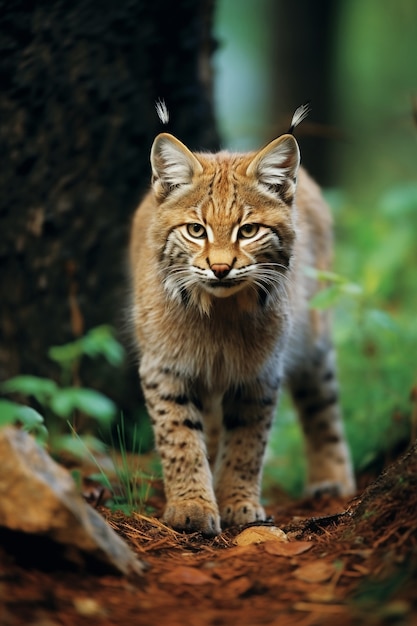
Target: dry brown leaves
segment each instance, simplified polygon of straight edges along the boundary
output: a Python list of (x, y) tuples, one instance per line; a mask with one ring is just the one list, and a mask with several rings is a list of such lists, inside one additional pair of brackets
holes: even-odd
[(137, 626), (162, 623), (172, 626), (254, 626), (258, 624), (274, 626), (337, 626), (396, 623), (407, 625), (417, 623), (417, 601), (414, 586), (417, 573), (417, 453), (408, 460), (407, 469), (396, 468), (395, 473), (365, 492), (354, 502), (326, 498), (295, 503), (267, 510), (279, 523), (280, 529), (269, 525), (227, 530), (214, 539), (206, 539), (197, 533), (188, 535), (171, 530), (157, 519), (136, 514), (129, 516), (100, 509), (110, 524), (148, 565), (148, 569), (140, 582), (114, 577), (97, 577), (61, 572), (33, 572), (19, 566), (6, 554), (0, 555), (0, 588), (3, 600), (0, 604), (0, 623), (9, 626), (46, 623), (51, 626), (83, 626), (122, 626), (133, 623)]

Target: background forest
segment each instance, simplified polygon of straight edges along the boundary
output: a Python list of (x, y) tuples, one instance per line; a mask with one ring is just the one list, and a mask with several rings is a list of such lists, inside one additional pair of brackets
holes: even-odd
[[(181, 21), (141, 2), (120, 4), (99, 16), (92, 2), (70, 5), (61, 0), (51, 9), (41, 1), (33, 14), (7, 9), (2, 17), (2, 135), (10, 155), (0, 178), (7, 191), (0, 206), (2, 279), (0, 374), (7, 399), (2, 403), (3, 422), (11, 415), (32, 425), (36, 414), (17, 414), (8, 392), (20, 392), (14, 399), (30, 402), (47, 420), (48, 437), (61, 438), (68, 419), (82, 436), (116, 417), (131, 444), (145, 451), (151, 447), (149, 427), (141, 402), (129, 337), (124, 329), (125, 292), (124, 253), (130, 216), (149, 179), (148, 151), (154, 135), (161, 130), (153, 108), (156, 98), (165, 97), (173, 119), (170, 129), (192, 148), (216, 149), (220, 145), (233, 149), (253, 149), (285, 131), (295, 107), (311, 99), (312, 113), (297, 131), (304, 164), (324, 188), (335, 217), (335, 275), (323, 277), (323, 291), (311, 305), (334, 308), (334, 322), (346, 426), (358, 472), (375, 463), (380, 466), (413, 438), (417, 424), (416, 325), (417, 209), (417, 6), (414, 0), (302, 0), (292, 3), (270, 0), (218, 0), (213, 2), (181, 2)], [(292, 493), (299, 493), (303, 478), (302, 443), (290, 405), (284, 398), (269, 449), (266, 484), (276, 480)], [(197, 48), (206, 50), (198, 66), (192, 63)], [(78, 416), (81, 411), (93, 416), (93, 423)], [(166, 63), (171, 47), (178, 52)], [(116, 327), (117, 342), (108, 326)]]
[[(225, 0), (218, 3), (217, 33), (223, 44), (217, 57), (216, 103), (221, 135), (229, 146), (240, 150), (258, 146), (286, 129), (291, 109), (311, 98), (312, 113), (297, 131), (304, 164), (324, 187), (335, 218), (335, 271), (337, 275), (313, 305), (334, 307), (334, 323), (346, 426), (358, 472), (376, 463), (377, 468), (415, 435), (416, 404), (417, 290), (417, 248), (415, 241), (417, 226), (417, 6), (412, 0), (296, 3), (298, 9), (267, 0), (242, 2), (240, 17), (236, 20), (236, 2)], [(289, 404), (285, 401), (275, 425), (266, 475), (298, 493), (302, 486), (302, 450), (298, 426)]]

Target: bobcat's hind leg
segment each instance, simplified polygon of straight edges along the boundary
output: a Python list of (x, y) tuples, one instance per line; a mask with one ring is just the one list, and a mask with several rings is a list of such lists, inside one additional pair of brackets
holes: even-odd
[(306, 491), (312, 495), (328, 492), (338, 495), (351, 495), (356, 491), (349, 449), (345, 437), (338, 395), (338, 386), (333, 346), (328, 338), (324, 337), (309, 346), (303, 355), (302, 362), (292, 373), (288, 382), (293, 399), (298, 411), (306, 442), (306, 447), (308, 471)]
[(209, 463), (212, 470), (215, 466), (218, 450), (222, 426), (222, 418), (223, 414), (222, 405), (223, 394), (209, 393), (206, 392), (201, 394), (202, 398), (204, 429)]

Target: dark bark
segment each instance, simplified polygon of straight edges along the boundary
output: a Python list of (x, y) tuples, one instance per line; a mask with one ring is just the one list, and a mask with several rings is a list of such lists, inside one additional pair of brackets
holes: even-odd
[[(125, 257), (130, 217), (150, 178), (149, 152), (154, 136), (163, 129), (155, 114), (154, 103), (158, 97), (165, 98), (172, 117), (168, 129), (193, 148), (216, 149), (218, 143), (211, 103), (209, 59), (213, 46), (210, 31), (214, 1), (179, 0), (174, 4), (168, 0), (120, 0), (111, 3), (94, 0), (66, 0), (27, 2), (1, 0), (0, 5), (0, 76), (2, 92), (0, 102), (0, 129), (2, 150), (0, 218), (1, 308), (0, 380), (21, 372), (52, 377), (56, 371), (46, 355), (49, 346), (65, 343), (95, 326), (106, 322), (122, 328), (127, 301)], [(83, 372), (82, 383), (104, 390), (128, 413), (138, 405), (139, 389), (133, 359), (126, 371), (116, 372), (103, 364)]]
[(275, 89), (275, 96), (273, 104), (273, 117), (277, 123), (273, 134), (278, 135), (288, 129), (292, 113), (298, 106), (310, 100), (312, 112), (296, 131), (296, 135), (299, 140), (302, 154), (303, 163), (312, 175), (323, 185), (335, 184), (330, 151), (333, 142), (341, 139), (339, 130), (334, 127), (332, 81), (335, 30), (338, 3), (333, 0), (321, 0), (317, 3), (306, 0), (299, 0), (295, 3), (285, 2), (276, 2), (273, 7), (275, 13), (274, 22), (275, 31), (274, 70), (273, 84)]

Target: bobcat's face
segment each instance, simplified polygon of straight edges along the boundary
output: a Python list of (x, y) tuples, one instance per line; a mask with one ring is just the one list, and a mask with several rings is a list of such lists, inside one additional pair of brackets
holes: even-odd
[[(279, 247), (279, 239), (269, 227), (250, 221), (250, 209), (248, 209), (249, 216), (238, 221), (225, 224), (220, 227), (212, 226), (208, 222), (204, 225), (200, 222), (188, 223), (182, 227), (182, 234), (190, 243), (190, 252), (194, 252), (190, 258), (190, 275), (197, 278), (201, 287), (216, 297), (227, 297), (248, 286), (259, 286), (274, 280), (277, 273), (275, 268), (281, 264), (266, 260), (273, 257), (273, 250)], [(262, 255), (258, 247), (260, 241), (268, 252), (267, 256)]]
[(292, 201), (295, 189), (295, 176), (299, 160), (297, 143), (288, 135), (277, 140), (255, 155), (233, 155), (222, 153), (215, 155), (194, 155), (172, 136), (162, 134), (155, 141), (152, 153), (155, 188), (159, 202), (159, 217), (155, 235), (159, 238), (161, 249), (161, 272), (165, 289), (172, 298), (196, 305), (204, 312), (208, 314), (212, 298), (226, 298), (244, 290), (264, 302), (279, 291), (289, 265), (294, 237)]

